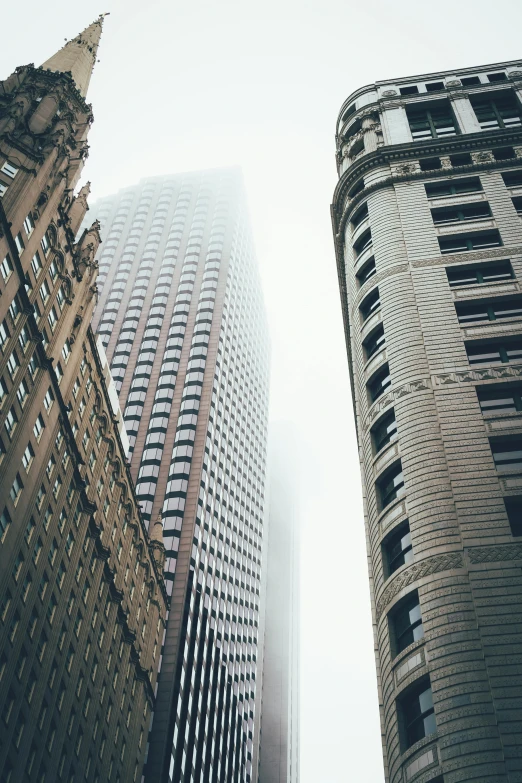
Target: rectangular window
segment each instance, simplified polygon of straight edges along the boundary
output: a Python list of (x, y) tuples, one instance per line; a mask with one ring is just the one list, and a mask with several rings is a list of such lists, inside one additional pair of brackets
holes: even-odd
[(30, 340), (30, 335), (28, 330), (26, 326), (23, 326), (21, 330), (18, 338), (21, 349), (25, 354), (25, 352)]
[(19, 169), (12, 164), (7, 161), (2, 165), (0, 170), (1, 172), (11, 178), (15, 177), (19, 170)]
[(401, 601), (393, 611), (391, 616), (392, 640), (392, 647), (396, 655), (403, 651), (407, 646), (424, 637), (424, 631), (418, 593), (415, 591)]
[(363, 345), (367, 362), (373, 355), (374, 355), (380, 351), (385, 345), (385, 336), (382, 324), (375, 328), (371, 333), (364, 341)]
[(413, 689), (407, 690), (405, 695), (400, 700), (400, 710), (403, 727), (403, 746), (405, 750), (424, 738), (437, 731), (431, 687), (427, 679), (420, 684), (417, 684)]
[(388, 365), (386, 365), (372, 376), (368, 384), (368, 389), (372, 403), (375, 402), (386, 390), (391, 384), (391, 378)]
[(372, 239), (371, 230), (369, 229), (364, 232), (358, 240), (354, 243), (353, 248), (356, 259), (363, 254), (372, 244)]
[(47, 301), (50, 295), (50, 290), (47, 281), (44, 280), (41, 285), (40, 288), (40, 297), (44, 306)]
[(498, 94), (475, 95), (471, 95), (470, 100), (478, 121), (482, 130), (489, 130), (501, 128), (507, 128), (518, 127), (522, 125), (520, 106), (514, 93), (510, 90), (504, 90)]
[(513, 279), (514, 275), (510, 260), (503, 260), (494, 262), (477, 264), (472, 266), (455, 266), (447, 267), (446, 271), (449, 283), (451, 287), (464, 285), (489, 284)]
[(16, 322), (19, 316), (22, 311), (22, 308), (18, 294), (14, 298), (9, 307), (9, 312), (13, 322)]
[(29, 395), (29, 388), (27, 383), (24, 378), (21, 382), (19, 387), (17, 391), (17, 398), (22, 409), (23, 408), (27, 399)]
[(522, 470), (522, 437), (514, 437), (490, 441), (495, 467), (499, 473), (510, 473)]
[(356, 274), (357, 280), (360, 288), (363, 285), (376, 274), (376, 269), (375, 260), (372, 256)]
[(439, 181), (425, 184), (426, 193), (428, 198), (436, 198), (483, 191), (479, 177), (470, 178), (454, 179), (446, 181)]
[(19, 232), (14, 238), (15, 244), (17, 248), (19, 254), (21, 255), (25, 247), (21, 233)]
[(454, 223), (462, 221), (477, 220), (491, 217), (491, 210), (488, 202), (476, 202), (474, 203), (466, 204), (450, 207), (435, 208), (431, 210), (432, 218), (435, 225), (441, 225), (450, 223)]
[(71, 347), (69, 339), (66, 339), (66, 340), (62, 349), (62, 355), (65, 362), (67, 362), (71, 353)]
[(394, 530), (385, 540), (383, 545), (385, 565), (385, 570), (388, 577), (405, 564), (412, 562), (413, 556), (412, 544), (409, 523), (405, 521), (399, 528)]
[(45, 256), (47, 256), (50, 250), (50, 244), (48, 232), (47, 233), (46, 231), (41, 240), (41, 247), (43, 252)]
[(517, 170), (504, 172), (502, 175), (506, 187), (518, 187), (522, 186), (522, 169)]
[(380, 419), (377, 422), (372, 429), (372, 438), (374, 447), (374, 451), (376, 454), (379, 452), (390, 443), (397, 439), (397, 427), (394, 410), (391, 410)]
[(11, 523), (11, 517), (6, 507), (0, 515), (0, 541), (1, 543), (4, 539), (8, 529)]
[(53, 304), (50, 310), (49, 314), (48, 315), (48, 321), (52, 332), (55, 328), (58, 321), (58, 317), (56, 309)]
[(432, 104), (411, 105), (406, 107), (406, 111), (412, 135), (414, 141), (421, 141), (433, 138), (444, 138), (458, 134), (457, 126), (450, 107), (449, 101), (438, 101)]
[(3, 260), (0, 265), (0, 271), (2, 275), (4, 282), (7, 282), (11, 275), (13, 271), (13, 267), (11, 259), (8, 254)]
[(37, 279), (42, 269), (42, 265), (39, 253), (37, 250), (31, 261), (31, 265), (32, 269), (35, 279)]
[(44, 397), (44, 405), (46, 409), (47, 412), (49, 413), (54, 401), (54, 394), (51, 387), (49, 387)]
[(386, 471), (377, 481), (377, 485), (381, 509), (385, 508), (394, 501), (404, 495), (405, 490), (404, 485), (404, 480), (401, 463), (399, 461)]
[(440, 237), (438, 238), (441, 254), (464, 252), (474, 250), (482, 250), (503, 245), (498, 230), (492, 230), (486, 231), (470, 233), (464, 233), (450, 236)]
[(26, 233), (28, 237), (31, 235), (34, 229), (34, 223), (31, 214), (28, 214), (24, 220), (23, 222), (23, 226)]
[(14, 379), (18, 371), (20, 364), (17, 353), (16, 351), (13, 351), (9, 357), (7, 362), (7, 366), (11, 379)]
[(39, 441), (42, 435), (45, 425), (41, 414), (39, 414), (37, 418), (34, 426), (33, 431), (35, 438)]
[(379, 288), (374, 288), (363, 300), (359, 308), (363, 321), (367, 320), (375, 311), (379, 309), (381, 304), (380, 301)]
[(498, 297), (494, 299), (481, 300), (470, 302), (455, 303), (458, 320), (461, 325), (466, 325), (469, 323), (478, 323), (488, 321), (502, 320), (521, 317), (522, 315), (522, 296), (517, 297)]
[(17, 473), (14, 480), (10, 490), (10, 494), (11, 500), (16, 507), (23, 489), (23, 484), (19, 473)]
[(12, 438), (18, 420), (13, 406), (7, 413), (5, 423), (5, 427), (10, 439)]
[(512, 341), (470, 342), (466, 343), (466, 349), (470, 365), (492, 365), (522, 361), (522, 341), (517, 340)]

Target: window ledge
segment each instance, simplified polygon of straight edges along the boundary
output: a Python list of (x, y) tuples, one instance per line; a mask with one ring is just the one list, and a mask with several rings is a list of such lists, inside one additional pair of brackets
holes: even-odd
[(478, 202), (487, 200), (486, 194), (482, 191), (471, 191), (473, 192), (458, 194), (449, 194), (428, 198), (429, 207), (432, 208), (439, 206), (446, 206), (450, 204), (460, 205), (461, 204)]
[[(399, 653), (393, 658), (391, 662), (391, 666), (394, 671), (409, 657), (418, 650), (424, 648), (426, 640), (425, 635), (422, 638), (415, 641)], [(401, 569), (399, 569), (391, 576), (393, 576)], [(415, 671), (413, 668), (411, 672)], [(403, 680), (404, 678), (400, 678)]]
[(482, 321), (473, 323), (461, 324), (458, 325), (465, 331), (466, 337), (468, 334), (468, 330), (472, 330), (470, 335), (473, 334), (474, 330), (481, 328), (487, 328), (491, 326), (503, 325), (520, 324), (522, 320), (522, 316), (518, 316), (513, 318), (500, 319), (496, 319), (491, 321)]
[(386, 345), (383, 345), (381, 349), (374, 354), (373, 354), (371, 358), (366, 361), (363, 368), (364, 372), (366, 383), (369, 379), (378, 368), (381, 365), (386, 362), (387, 357), (385, 347), (386, 349)]
[(451, 286), (455, 299), (464, 298), (483, 298), (490, 290), (496, 293), (504, 291), (512, 292), (513, 291), (520, 291), (520, 285), (516, 279), (508, 280), (495, 281), (487, 283), (478, 283), (469, 285)]
[(491, 217), (485, 217), (453, 222), (442, 225), (435, 225), (437, 235), (440, 236), (450, 235), (462, 233), (466, 233), (470, 231), (480, 230), (486, 228), (496, 228), (496, 221)]
[(381, 307), (380, 307), (366, 319), (361, 326), (360, 335), (362, 340), (364, 340), (372, 330), (376, 326), (382, 321), (382, 314)]
[[(385, 530), (388, 534), (387, 528), (402, 515), (407, 516), (406, 511), (406, 505), (405, 501), (406, 497), (406, 493), (399, 498), (397, 498), (378, 514), (376, 521), (381, 527), (381, 531), (383, 534)], [(398, 568), (390, 578), (394, 577), (399, 572)]]
[[(400, 764), (405, 767), (405, 779), (408, 783), (412, 782), (428, 770), (430, 775), (430, 780), (440, 770), (439, 751), (436, 742), (438, 738), (438, 733), (434, 732), (416, 743), (401, 755), (400, 760)], [(412, 765), (426, 753), (429, 753), (430, 749), (433, 753), (433, 760), (421, 766), (416, 770), (411, 770), (409, 765)]]
[(375, 477), (382, 472), (383, 468), (387, 466), (390, 461), (400, 456), (398, 440), (396, 437), (394, 440), (389, 443), (378, 452), (373, 459), (374, 475)]

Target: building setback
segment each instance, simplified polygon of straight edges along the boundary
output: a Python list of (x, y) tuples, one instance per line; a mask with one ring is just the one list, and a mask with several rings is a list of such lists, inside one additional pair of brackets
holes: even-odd
[(512, 783), (522, 780), (522, 426), (522, 62), (505, 63), (380, 82), (357, 90), (344, 103), (337, 124), (339, 182), (334, 195), (332, 211), (341, 297), (352, 381), (363, 482), (386, 778), (391, 783), (414, 783), (472, 781)]
[(281, 421), (270, 425), (269, 488), (269, 512), (266, 573), (265, 578), (263, 666), (258, 783), (299, 783), (299, 709), (300, 705), (299, 668), (300, 655), (299, 588), (299, 545), (298, 492), (296, 480), (297, 453), (293, 433), (290, 427)]
[(103, 351), (99, 353), (89, 324), (96, 299), (96, 252), (100, 239), (96, 222), (74, 239), (86, 211), (88, 186), (73, 196), (87, 152), (86, 139), (93, 115), (85, 97), (100, 38), (102, 17), (40, 67), (22, 66), (0, 84), (0, 680), (0, 776), (3, 783), (71, 781), (139, 781), (142, 771), (168, 597), (161, 574), (164, 551), (159, 532), (151, 543), (139, 512), (125, 453), (126, 437)]
[(105, 241), (99, 254), (101, 294), (94, 323), (107, 351), (130, 442), (131, 470), (145, 520), (162, 526), (167, 555), (165, 577), (171, 601), (145, 776), (146, 781), (251, 781), (256, 683), (267, 426), (269, 353), (266, 322), (258, 271), (251, 239), (240, 172), (226, 169), (151, 178), (97, 202), (93, 209)]

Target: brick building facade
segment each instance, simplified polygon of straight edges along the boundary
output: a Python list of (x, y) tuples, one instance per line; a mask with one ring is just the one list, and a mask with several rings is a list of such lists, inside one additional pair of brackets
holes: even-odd
[(340, 288), (349, 357), (362, 472), (386, 776), (390, 783), (518, 782), (522, 780), (522, 538), (522, 118), (522, 64), (506, 63), (385, 81), (359, 89), (343, 105), (337, 126), (339, 180), (332, 208)]
[(3, 783), (22, 781), (133, 781), (140, 780), (164, 627), (167, 598), (162, 575), (164, 552), (160, 528), (154, 527), (151, 541), (141, 518), (126, 457), (127, 440), (102, 345), (99, 351), (89, 322), (97, 299), (95, 256), (100, 240), (97, 222), (75, 238), (87, 209), (88, 185), (73, 196), (87, 152), (86, 140), (93, 115), (85, 97), (98, 46), (102, 17), (40, 67), (22, 66), (0, 84), (0, 674), (0, 775)]

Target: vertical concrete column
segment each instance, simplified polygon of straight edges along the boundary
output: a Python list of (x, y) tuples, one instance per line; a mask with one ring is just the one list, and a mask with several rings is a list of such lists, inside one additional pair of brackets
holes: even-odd
[(405, 108), (400, 104), (388, 104), (383, 107), (381, 114), (381, 118), (385, 145), (389, 145), (413, 142), (410, 130)]
[(462, 134), (475, 133), (480, 132), (481, 128), (474, 111), (468, 96), (461, 92), (449, 95), (452, 108)]
[(365, 151), (367, 153), (376, 151), (379, 145), (379, 138), (382, 139), (382, 129), (379, 120), (379, 114), (375, 111), (368, 111), (362, 118), (362, 129), (364, 136), (364, 141)]

